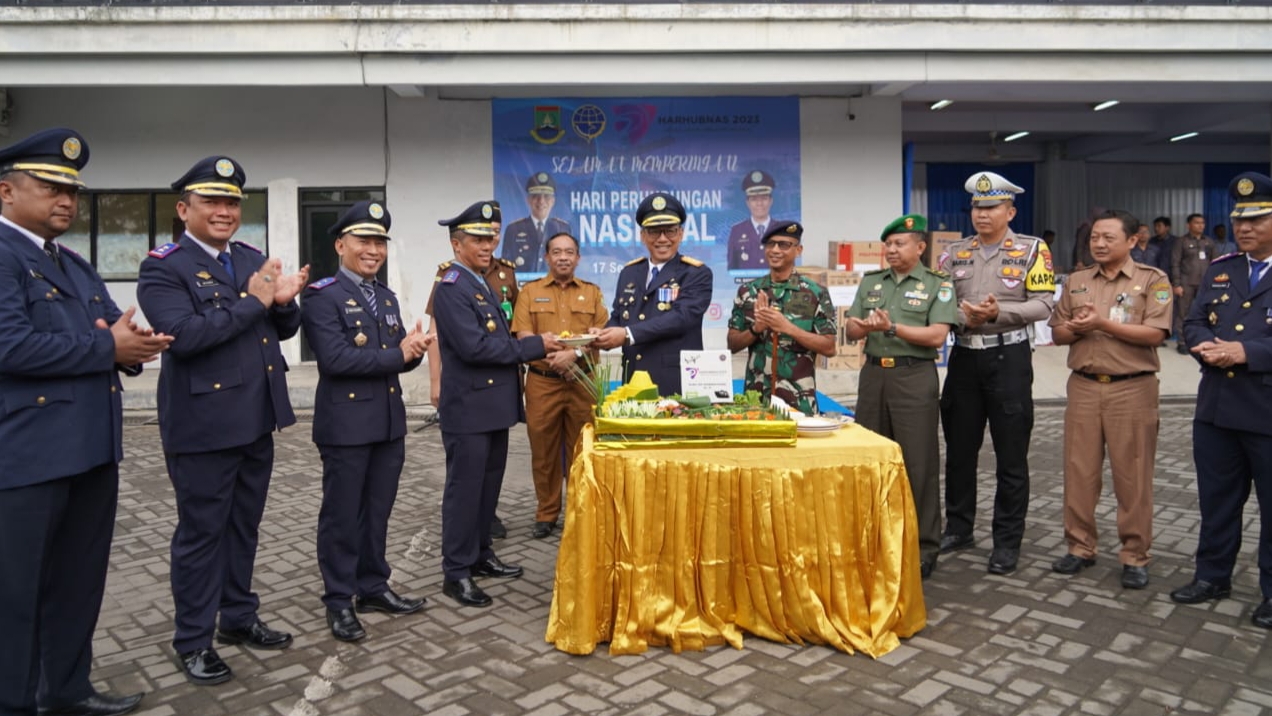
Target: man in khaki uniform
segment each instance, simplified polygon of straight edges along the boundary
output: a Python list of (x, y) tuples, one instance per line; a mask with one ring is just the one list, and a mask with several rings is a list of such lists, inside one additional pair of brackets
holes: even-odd
[(1168, 335), (1171, 323), (1172, 293), (1169, 279), (1160, 269), (1132, 261), (1130, 254), (1140, 222), (1125, 211), (1108, 211), (1095, 218), (1090, 242), (1096, 266), (1072, 273), (1050, 322), (1056, 345), (1069, 345), (1068, 367), (1073, 371), (1068, 379), (1065, 430), (1064, 532), (1069, 552), (1051, 565), (1054, 572), (1073, 575), (1095, 563), (1097, 548), (1095, 513), (1100, 495), (1105, 450), (1107, 446), (1117, 504), (1117, 530), (1121, 542), (1122, 586), (1142, 590), (1148, 583), (1149, 550), (1152, 537), (1152, 481), (1159, 424), (1157, 372), (1161, 369), (1156, 348)]
[(949, 274), (959, 303), (960, 324), (951, 353), (940, 406), (946, 442), (946, 526), (940, 551), (949, 552), (974, 546), (972, 531), (976, 509), (977, 461), (988, 421), (997, 461), (992, 550), (987, 569), (991, 574), (1008, 574), (1016, 569), (1029, 499), (1028, 449), (1033, 422), (1031, 324), (1050, 317), (1055, 286), (1051, 252), (1043, 240), (1014, 233), (1008, 224), (1015, 215), (1014, 196), (1024, 190), (992, 172), (974, 173), (964, 185), (972, 197), (971, 215), (977, 234), (950, 245), (940, 265)]
[(959, 321), (953, 286), (945, 273), (930, 270), (919, 261), (927, 246), (927, 221), (922, 215), (910, 214), (892, 221), (881, 233), (888, 268), (865, 274), (846, 327), (848, 339), (865, 338), (866, 365), (862, 368), (856, 411), (857, 424), (896, 441), (901, 447), (918, 515), (921, 575), (927, 578), (937, 562), (941, 532), (938, 440), (939, 388), (935, 360), (951, 329)]
[(1200, 285), (1202, 277), (1211, 262), (1216, 258), (1216, 242), (1205, 234), (1205, 218), (1200, 214), (1189, 214), (1187, 219), (1188, 233), (1177, 238), (1172, 246), (1170, 260), (1171, 270), (1170, 275), (1174, 284), (1175, 310), (1173, 327), (1177, 338), (1177, 351), (1181, 354), (1188, 354), (1189, 350), (1183, 334), (1183, 321), (1187, 316)]
[[(515, 271), (515, 263), (503, 258), (492, 258), (491, 264), (482, 275), (496, 295), (507, 322), (511, 323), (513, 311), (519, 292)], [(437, 285), (448, 270), (454, 266), (453, 260), (440, 263), (434, 280), (434, 291), (430, 293), (425, 312), (430, 319), (430, 326), (426, 335), (432, 337), (427, 353), (430, 381), (430, 402), (435, 407), (439, 407), (441, 383), (441, 352), (435, 338), (437, 331), (433, 310), (433, 300)], [(501, 223), (501, 209), (498, 201), (485, 202), (493, 208), (493, 217), (490, 222), (498, 239)], [(506, 538), (506, 528), (496, 514), (491, 526), (491, 537), (498, 539)], [(496, 240), (495, 250), (500, 245)]]
[[(582, 428), (592, 417), (592, 397), (571, 375), (570, 365), (585, 369), (584, 348), (571, 348), (547, 354), (545, 358), (528, 364), (525, 382), (526, 423), (532, 458), (533, 480), (538, 503), (532, 535), (536, 539), (546, 538), (552, 533), (561, 510), (564, 454), (566, 466), (572, 463), (577, 440)], [(558, 233), (545, 243), (545, 262), (549, 275), (527, 283), (522, 289), (510, 329), (520, 338), (547, 332), (585, 336), (590, 328), (602, 328), (609, 319), (601, 288), (574, 276), (580, 257), (578, 240), (569, 233)], [(590, 348), (591, 357), (595, 361), (598, 351)]]

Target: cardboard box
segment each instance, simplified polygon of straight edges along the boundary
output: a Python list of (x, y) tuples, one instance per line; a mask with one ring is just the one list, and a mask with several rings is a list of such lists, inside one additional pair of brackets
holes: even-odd
[(860, 370), (865, 362), (862, 342), (858, 341), (851, 344), (838, 347), (839, 353), (832, 357), (818, 356), (816, 368), (824, 370)]
[(830, 269), (854, 271), (872, 270), (884, 266), (883, 251), (883, 243), (879, 241), (872, 242), (829, 242), (828, 262)]
[(802, 266), (796, 268), (796, 273), (810, 279), (829, 290), (833, 306), (850, 307), (855, 297), (857, 288), (861, 281), (861, 276), (858, 272), (834, 270), (816, 266)]
[(939, 231), (931, 233), (931, 240), (929, 254), (928, 266), (933, 269), (937, 269), (940, 257), (946, 251), (951, 244), (961, 239), (962, 235), (958, 232)]

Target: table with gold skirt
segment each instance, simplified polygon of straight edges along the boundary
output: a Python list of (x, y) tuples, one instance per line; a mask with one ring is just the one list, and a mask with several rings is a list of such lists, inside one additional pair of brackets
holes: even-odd
[(610, 654), (638, 654), (653, 646), (670, 646), (676, 653), (726, 643), (741, 649), (743, 631), (776, 642), (825, 644), (845, 652), (882, 656), (927, 624), (920, 574), (916, 514), (899, 445), (854, 424), (826, 437), (800, 438), (794, 447), (599, 449), (590, 424), (580, 438), (580, 449), (569, 474), (566, 522), (560, 545), (546, 639), (564, 652), (588, 655), (601, 642), (610, 642)]

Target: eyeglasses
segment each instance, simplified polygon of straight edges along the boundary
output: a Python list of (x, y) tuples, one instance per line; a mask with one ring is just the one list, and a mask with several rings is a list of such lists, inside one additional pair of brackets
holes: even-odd
[(764, 248), (774, 248), (784, 252), (793, 249), (799, 242), (772, 240), (766, 240), (761, 243)]
[(653, 238), (656, 238), (661, 235), (665, 235), (669, 238), (673, 238), (681, 232), (682, 227), (678, 225), (677, 226), (659, 227), (645, 227), (641, 229), (642, 233)]

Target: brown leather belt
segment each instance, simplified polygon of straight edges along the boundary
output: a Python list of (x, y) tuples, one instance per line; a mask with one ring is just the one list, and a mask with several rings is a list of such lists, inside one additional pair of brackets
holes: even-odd
[(1140, 377), (1153, 374), (1151, 371), (1142, 371), (1137, 373), (1120, 375), (1095, 374), (1078, 371), (1074, 371), (1075, 374), (1089, 380), (1102, 383), (1111, 383)]
[(883, 357), (867, 356), (867, 359), (870, 364), (885, 368), (906, 367), (926, 363), (932, 363), (934, 359), (929, 359), (910, 357)]

